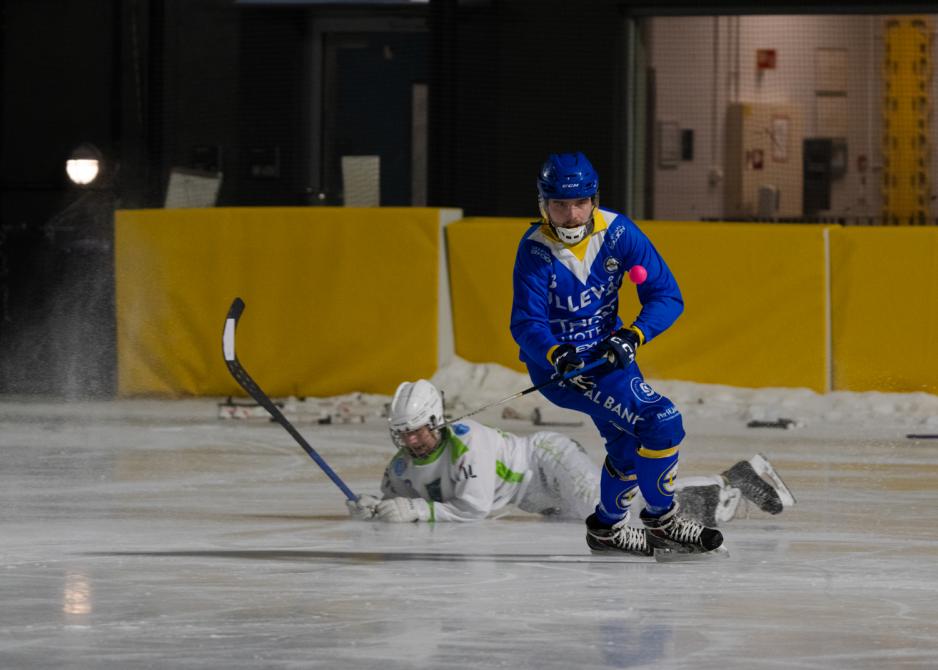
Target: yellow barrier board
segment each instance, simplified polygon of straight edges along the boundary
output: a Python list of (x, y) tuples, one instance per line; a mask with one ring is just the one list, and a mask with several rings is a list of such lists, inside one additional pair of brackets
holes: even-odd
[[(655, 223), (640, 223), (675, 275), (685, 300), (685, 312), (671, 328), (640, 351), (640, 363), (647, 377), (673, 379), (748, 387), (805, 387), (822, 393), (828, 386), (825, 230), (822, 226), (700, 223)], [(623, 287), (620, 313), (627, 323), (639, 308), (634, 289)]]
[(437, 348), (440, 210), (419, 208), (221, 208), (170, 210), (132, 210), (117, 212), (115, 254), (118, 342), (118, 387), (120, 395), (244, 395), (227, 371), (221, 355), (221, 333), (227, 309), (235, 295), (243, 298), (247, 306), (238, 333), (238, 354), (247, 369), (270, 395), (329, 396), (351, 391), (391, 394), (401, 380), (431, 375), (437, 369)]
[[(400, 380), (431, 376), (441, 361), (441, 329), (447, 328), (445, 277), (440, 277), (440, 210), (412, 208), (223, 208), (206, 210), (138, 210), (117, 212), (115, 255), (118, 333), (118, 382), (120, 395), (243, 395), (223, 364), (220, 348), (222, 322), (233, 297), (243, 297), (248, 307), (239, 330), (238, 351), (248, 370), (271, 395), (327, 396), (357, 391), (391, 394)], [(685, 312), (671, 328), (639, 351), (639, 361), (647, 377), (754, 387), (804, 387), (815, 390), (938, 391), (938, 228), (846, 228), (802, 225), (639, 222), (674, 272), (685, 299)], [(472, 362), (493, 362), (523, 371), (509, 328), (515, 252), (530, 219), (485, 217), (461, 219), (445, 227), (455, 353)], [(625, 285), (619, 313), (628, 324), (640, 309), (633, 285)]]
[[(824, 392), (828, 384), (825, 234), (821, 226), (656, 222), (639, 224), (672, 268), (685, 298), (685, 312), (671, 328), (639, 352), (639, 362), (648, 377), (754, 387), (769, 386), (805, 387)], [(512, 291), (512, 272), (517, 244), (530, 222), (526, 219), (470, 218), (448, 225), (447, 233), (457, 355), (474, 362), (494, 362), (521, 370), (517, 349), (508, 329)], [(626, 285), (621, 292), (620, 316), (629, 324), (640, 307), (633, 285)]]
[(519, 371), (526, 370), (518, 357), (518, 348), (509, 331), (509, 325), (512, 302), (512, 276), (517, 245), (532, 220), (515, 218), (470, 217), (447, 225), (446, 232), (452, 301), (455, 348), (457, 355), (471, 362), (494, 362)]
[(938, 393), (938, 227), (864, 227), (832, 230), (833, 375), (835, 389), (853, 391), (920, 391)]

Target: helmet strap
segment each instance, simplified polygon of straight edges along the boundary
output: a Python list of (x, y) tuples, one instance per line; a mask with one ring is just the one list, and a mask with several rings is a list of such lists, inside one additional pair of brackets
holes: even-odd
[(555, 236), (564, 244), (572, 246), (578, 244), (591, 235), (594, 229), (594, 220), (591, 214), (590, 220), (584, 225), (574, 228), (564, 228), (556, 225), (547, 220)]

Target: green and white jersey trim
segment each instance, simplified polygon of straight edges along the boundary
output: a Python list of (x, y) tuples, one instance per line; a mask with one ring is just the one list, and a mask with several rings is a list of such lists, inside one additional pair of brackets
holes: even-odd
[(470, 419), (445, 428), (439, 449), (422, 458), (414, 458), (405, 450), (398, 451), (387, 467), (382, 490), (384, 497), (417, 497), (431, 502), (431, 518), (438, 520), (471, 520), (480, 519), (514, 502), (523, 486), (528, 468), (528, 448), (523, 439), (492, 429)]

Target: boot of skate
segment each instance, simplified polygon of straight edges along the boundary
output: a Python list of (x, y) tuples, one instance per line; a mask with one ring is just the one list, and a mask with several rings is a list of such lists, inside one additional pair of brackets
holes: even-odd
[[(721, 473), (728, 485), (739, 489), (745, 499), (752, 502), (761, 510), (770, 514), (778, 514), (782, 512), (785, 506), (782, 496), (782, 489), (778, 489), (762, 477), (751, 461), (739, 461), (727, 470)], [(763, 456), (759, 455), (753, 459), (758, 465), (766, 464), (759, 469), (772, 468)], [(782, 483), (787, 499), (794, 499)], [(772, 474), (780, 481), (773, 467)]]
[(682, 552), (705, 552), (715, 550), (723, 544), (723, 537), (720, 531), (706, 526), (683, 516), (679, 512), (679, 506), (676, 502), (668, 511), (659, 516), (654, 516), (643, 510), (640, 516), (646, 530), (647, 540), (652, 549), (659, 548)]
[(593, 553), (614, 552), (621, 552), (641, 556), (652, 556), (652, 549), (647, 542), (645, 530), (628, 526), (629, 516), (611, 526), (602, 524), (594, 512), (586, 520), (587, 531), (586, 536), (587, 544)]

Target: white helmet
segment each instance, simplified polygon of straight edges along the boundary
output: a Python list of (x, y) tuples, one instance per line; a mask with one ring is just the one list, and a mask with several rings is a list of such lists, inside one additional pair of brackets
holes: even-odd
[(389, 417), (389, 426), (392, 438), (396, 446), (401, 447), (400, 434), (419, 429), (425, 425), (432, 430), (439, 430), (445, 423), (442, 395), (432, 383), (423, 379), (414, 382), (404, 382), (399, 385), (390, 404)]

